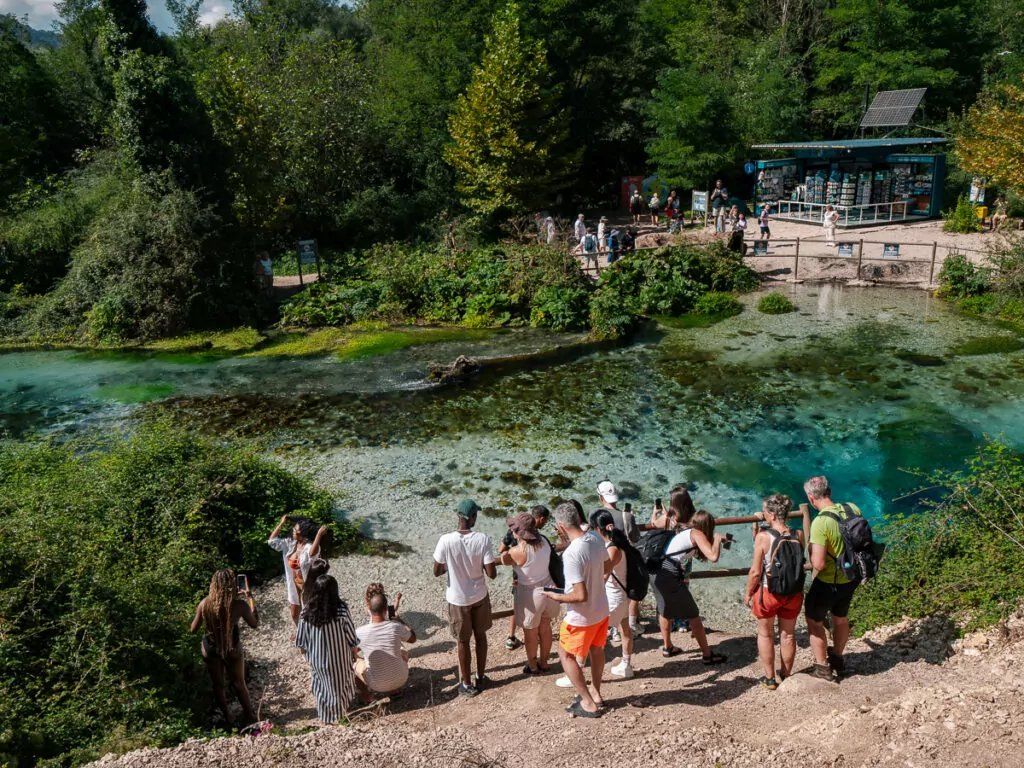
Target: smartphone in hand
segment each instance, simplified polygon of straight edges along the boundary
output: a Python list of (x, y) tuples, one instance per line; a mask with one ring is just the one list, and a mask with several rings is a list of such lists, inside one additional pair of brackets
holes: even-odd
[(246, 574), (237, 574), (237, 590), (238, 594), (247, 594), (249, 591), (249, 586)]
[(553, 586), (545, 586), (542, 591), (555, 594), (564, 594), (564, 590), (560, 588)]
[(387, 608), (388, 619), (392, 621), (395, 620), (396, 614), (394, 605), (388, 605)]

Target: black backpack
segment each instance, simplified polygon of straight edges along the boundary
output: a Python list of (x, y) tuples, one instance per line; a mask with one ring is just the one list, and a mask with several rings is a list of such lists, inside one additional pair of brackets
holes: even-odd
[(877, 574), (880, 556), (883, 548), (874, 542), (870, 525), (862, 515), (858, 514), (847, 504), (841, 504), (846, 515), (842, 517), (834, 512), (823, 510), (820, 514), (837, 521), (844, 547), (843, 554), (836, 558), (836, 568), (850, 581), (867, 581)]
[(554, 586), (560, 589), (564, 589), (565, 585), (564, 570), (564, 566), (562, 558), (548, 539), (541, 534), (544, 539), (548, 542), (550, 555), (549, 558), (549, 575)]
[(803, 547), (799, 540), (790, 533), (783, 534), (769, 527), (768, 531), (772, 541), (768, 556), (766, 572), (767, 589), (771, 594), (781, 596), (790, 596), (802, 593), (806, 577), (804, 569), (804, 554)]
[(625, 547), (621, 547), (626, 563), (626, 581), (625, 586), (613, 572), (612, 577), (626, 593), (630, 600), (643, 601), (647, 595), (649, 583), (643, 557), (639, 551), (628, 543)]
[[(667, 548), (676, 534), (675, 530), (659, 530), (646, 531), (640, 538), (638, 550), (644, 567), (648, 575), (656, 575), (662, 568), (667, 559)], [(687, 549), (670, 553), (674, 555), (682, 554), (697, 548), (691, 547)], [(683, 569), (679, 568), (681, 574)]]

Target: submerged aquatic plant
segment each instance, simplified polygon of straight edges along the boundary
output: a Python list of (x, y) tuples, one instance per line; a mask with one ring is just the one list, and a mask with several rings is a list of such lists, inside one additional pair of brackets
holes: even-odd
[(758, 311), (765, 314), (785, 314), (795, 311), (796, 307), (789, 298), (777, 292), (773, 292), (764, 296), (759, 300), (758, 307)]

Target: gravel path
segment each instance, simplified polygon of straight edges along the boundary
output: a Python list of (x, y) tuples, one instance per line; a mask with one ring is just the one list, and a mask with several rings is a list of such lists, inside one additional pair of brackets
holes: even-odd
[[(979, 766), (1017, 768), (1024, 743), (1024, 685), (1015, 674), (1024, 655), (1024, 616), (1019, 613), (1002, 633), (978, 634), (952, 644), (953, 631), (941, 621), (910, 622), (876, 631), (853, 643), (847, 654), (852, 673), (838, 686), (797, 673), (773, 693), (758, 687), (753, 638), (715, 633), (710, 638), (731, 659), (712, 671), (699, 663), (694, 642), (681, 637), (684, 656), (664, 661), (650, 636), (639, 641), (635, 661), (639, 674), (631, 681), (605, 682), (606, 715), (598, 721), (572, 720), (562, 712), (571, 694), (552, 685), (554, 676), (526, 679), (521, 676), (522, 651), (508, 652), (502, 645), (504, 621), (492, 631), (489, 670), (496, 687), (469, 701), (452, 696), (455, 662), (449, 638), (437, 620), (409, 613), (410, 622), (427, 637), (414, 648), (409, 690), (401, 697), (357, 714), (351, 726), (301, 731), (315, 722), (304, 663), (290, 643), (290, 623), (280, 583), (259, 591), (262, 627), (242, 637), (250, 659), (254, 700), (262, 700), (263, 716), (294, 735), (190, 741), (175, 748), (105, 756), (97, 765), (125, 768), (189, 768), (214, 765), (304, 768), (308, 765), (466, 767), (534, 766), (544, 768), (573, 764), (605, 768), (655, 764), (709, 768), (798, 765), (837, 768), (892, 766)], [(347, 580), (369, 566), (362, 558), (349, 558), (334, 565), (338, 576)], [(798, 671), (811, 664), (805, 636), (798, 636)], [(358, 622), (363, 618), (352, 589), (345, 589)]]

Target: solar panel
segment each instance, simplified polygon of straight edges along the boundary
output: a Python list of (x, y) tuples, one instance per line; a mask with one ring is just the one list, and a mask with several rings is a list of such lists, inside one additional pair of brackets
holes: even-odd
[(871, 105), (863, 117), (860, 124), (860, 128), (881, 127), (896, 127), (909, 125), (927, 89), (923, 88), (889, 91), (884, 91), (877, 93)]

